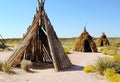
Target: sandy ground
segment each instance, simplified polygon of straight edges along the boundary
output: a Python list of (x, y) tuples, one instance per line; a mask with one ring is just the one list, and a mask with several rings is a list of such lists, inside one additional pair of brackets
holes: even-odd
[[(75, 52), (71, 52), (73, 53), (68, 55), (70, 59), (73, 64), (72, 68), (64, 71), (56, 72), (55, 72), (54, 68), (38, 69), (31, 69), (32, 72), (28, 73), (25, 72), (25, 71), (18, 68), (14, 68), (13, 71), (16, 73), (10, 74), (6, 74), (2, 72), (0, 72), (0, 82), (106, 82), (105, 78), (99, 75), (100, 74), (92, 73), (87, 73), (83, 72), (83, 67), (86, 65), (90, 64), (95, 61), (98, 57), (100, 57), (105, 56), (100, 53), (85, 53)], [(2, 61), (7, 60), (7, 59), (10, 55), (11, 53), (12, 55), (13, 51), (3, 51), (5, 52), (0, 52), (0, 60)]]

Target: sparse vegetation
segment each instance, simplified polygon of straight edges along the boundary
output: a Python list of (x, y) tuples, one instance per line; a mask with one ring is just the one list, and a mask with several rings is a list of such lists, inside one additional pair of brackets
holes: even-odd
[(102, 58), (98, 58), (93, 65), (98, 72), (103, 75), (104, 71), (108, 68), (110, 68), (114, 67), (115, 64), (113, 59), (109, 57), (100, 57)]
[(11, 44), (7, 44), (8, 47), (14, 47), (14, 44), (12, 42)]
[(21, 68), (26, 71), (28, 72), (30, 69), (32, 65), (32, 62), (28, 60), (22, 60), (20, 64), (21, 64)]
[(64, 46), (64, 50), (66, 54), (70, 54), (70, 49), (65, 47)]
[(61, 38), (60, 40), (63, 46), (64, 50), (66, 54), (70, 54), (70, 51), (73, 51), (74, 47), (75, 39), (73, 38)]
[(114, 55), (118, 54), (118, 48), (111, 46), (104, 46), (106, 47), (101, 47), (100, 50), (103, 54), (108, 55), (114, 56)]
[(120, 62), (120, 54), (118, 54), (113, 57), (113, 58), (116, 62)]
[(119, 59), (120, 55), (119, 54), (113, 57), (114, 58), (110, 57), (102, 57), (97, 59), (93, 65), (89, 65), (85, 67), (84, 66), (84, 71), (88, 73), (91, 72), (93, 71), (91, 70), (97, 70), (92, 72), (96, 72), (100, 73), (100, 74), (105, 76), (108, 82), (120, 82), (120, 73), (119, 75), (120, 71), (120, 60)]
[[(104, 50), (105, 54), (107, 52), (108, 55), (112, 55), (114, 57), (112, 58), (113, 57), (106, 59), (108, 60), (104, 60), (107, 58), (102, 58), (101, 62), (99, 59), (99, 58), (91, 65), (85, 66), (83, 70), (85, 72), (89, 73), (98, 72), (106, 77), (107, 81), (110, 82), (119, 82), (120, 78), (120, 74), (119, 76), (120, 70), (120, 54), (117, 54), (120, 52), (118, 52), (120, 48), (120, 40), (119, 38), (116, 43), (116, 40), (117, 39), (110, 39), (110, 44), (113, 44), (110, 46), (105, 47), (107, 46), (103, 47), (101, 47), (100, 50), (102, 53)], [(70, 53), (71, 50), (73, 50), (75, 41), (75, 38), (71, 38), (69, 39), (60, 39), (61, 42), (63, 46), (65, 51), (67, 54)], [(0, 62), (0, 71), (2, 71), (8, 73), (9, 73), (9, 71), (11, 70), (11, 66), (9, 70), (9, 66), (5, 65), (5, 63)], [(25, 70), (25, 71), (29, 71), (30, 68), (32, 64), (27, 63), (29, 62), (24, 62), (23, 68), (21, 64), (21, 68)], [(21, 42), (21, 38), (20, 40), (16, 40), (12, 39), (14, 40), (10, 40), (6, 41), (9, 43), (7, 44), (11, 44), (8, 46), (13, 46), (13, 44), (19, 43)], [(6, 69), (7, 67), (8, 71), (3, 70), (3, 68)]]
[(95, 70), (99, 73), (103, 75), (105, 70), (108, 68), (111, 68), (115, 66), (115, 63), (113, 59), (109, 57), (100, 57), (102, 58), (98, 58), (93, 65), (89, 65), (84, 68), (85, 69), (94, 68), (94, 70)]
[(22, 38), (13, 38), (9, 39), (6, 39), (7, 44), (16, 44), (17, 43), (18, 44), (22, 42)]
[(91, 65), (87, 65), (89, 66), (85, 66), (83, 70), (83, 71), (88, 73), (91, 72), (96, 72), (97, 71), (95, 67)]
[(108, 82), (120, 82), (120, 75), (118, 74), (117, 73), (115, 69), (116, 68), (107, 68), (104, 73), (105, 76)]
[(6, 62), (2, 64), (2, 71), (6, 73), (9, 73), (12, 67), (11, 65), (7, 64), (7, 62)]
[(112, 46), (116, 47), (120, 47), (120, 43), (116, 43), (112, 44)]

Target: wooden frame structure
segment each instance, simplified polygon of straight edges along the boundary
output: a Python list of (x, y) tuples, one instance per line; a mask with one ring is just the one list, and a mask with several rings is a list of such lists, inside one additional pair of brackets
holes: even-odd
[(38, 0), (39, 6), (38, 10), (37, 8), (36, 10), (36, 14), (34, 16), (32, 24), (27, 30), (27, 32), (24, 36), (22, 43), (19, 47), (12, 55), (8, 60), (7, 63), (11, 65), (13, 65), (15, 66), (19, 64), (22, 59), (32, 60), (30, 61), (34, 62), (37, 62), (46, 63), (50, 62), (53, 63), (54, 67), (56, 71), (61, 70), (66, 68), (70, 68), (72, 65), (68, 57), (65, 53), (61, 43), (58, 38), (48, 17), (44, 9), (44, 6), (45, 0), (41, 0), (41, 1)]

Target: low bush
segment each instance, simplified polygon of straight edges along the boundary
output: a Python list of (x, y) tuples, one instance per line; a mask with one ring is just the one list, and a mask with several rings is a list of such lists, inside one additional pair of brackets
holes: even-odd
[(105, 47), (100, 47), (100, 52), (104, 52), (102, 51), (105, 50)]
[(120, 73), (120, 62), (116, 62), (114, 68), (115, 68), (117, 73)]
[(120, 43), (116, 43), (112, 44), (112, 46), (116, 47), (120, 47)]
[(66, 54), (70, 54), (70, 49), (65, 47), (64, 46), (64, 50)]
[(106, 55), (109, 55), (109, 53), (110, 55), (109, 50), (103, 50), (102, 53)]
[(98, 58), (93, 65), (98, 72), (103, 75), (104, 71), (108, 68), (111, 68), (115, 66), (115, 63), (113, 59), (109, 57), (100, 57), (102, 58)]
[(113, 57), (113, 58), (116, 62), (120, 62), (120, 54), (118, 54)]
[(85, 66), (83, 70), (83, 71), (88, 73), (91, 72), (96, 72), (97, 71), (94, 66), (90, 65), (86, 66)]
[(101, 47), (100, 50), (103, 54), (108, 55), (112, 55), (113, 56), (117, 54), (118, 48), (111, 46), (107, 46), (105, 47)]
[(115, 68), (107, 68), (104, 73), (105, 76), (108, 82), (120, 82), (120, 75), (116, 73), (116, 72)]
[(7, 44), (8, 47), (14, 47), (14, 44)]
[(11, 65), (7, 64), (7, 62), (6, 62), (2, 64), (2, 71), (6, 73), (9, 73), (12, 67)]
[(111, 78), (115, 73), (116, 75), (116, 71), (115, 68), (107, 68), (104, 72), (104, 74), (107, 79)]
[(21, 68), (26, 71), (28, 72), (32, 65), (32, 62), (28, 60), (22, 60), (20, 64), (21, 64)]

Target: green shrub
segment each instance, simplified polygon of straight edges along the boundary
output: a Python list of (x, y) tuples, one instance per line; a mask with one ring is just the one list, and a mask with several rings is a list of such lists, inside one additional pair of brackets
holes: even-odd
[(120, 47), (120, 43), (115, 43), (111, 45), (114, 47)]
[(106, 80), (109, 82), (120, 82), (120, 75), (116, 74), (113, 75), (113, 76)]
[(112, 46), (109, 46), (105, 47), (101, 47), (100, 50), (103, 54), (108, 55), (112, 55), (113, 56), (117, 54), (118, 48)]
[(117, 73), (120, 73), (120, 62), (116, 62), (114, 68), (116, 69)]
[(14, 44), (7, 44), (8, 47), (14, 47)]
[(96, 72), (96, 70), (94, 66), (90, 65), (86, 66), (85, 66), (83, 70), (83, 71), (88, 73), (91, 72)]
[(10, 71), (12, 67), (11, 65), (7, 64), (7, 62), (6, 62), (2, 64), (2, 71), (6, 73), (10, 72)]
[(100, 52), (104, 52), (102, 51), (105, 50), (105, 47), (100, 47)]
[(106, 55), (113, 55), (113, 56), (117, 54), (117, 51), (115, 50), (103, 50), (102, 53)]
[(29, 71), (30, 67), (31, 69), (32, 63), (32, 62), (28, 60), (22, 60), (20, 64), (21, 64), (21, 68), (26, 71)]
[(115, 73), (116, 75), (116, 71), (114, 67), (112, 68), (107, 68), (104, 72), (105, 77), (108, 78), (112, 77)]
[(114, 67), (115, 63), (113, 59), (109, 57), (101, 57), (100, 59), (99, 57), (93, 65), (98, 72), (103, 75), (103, 73), (107, 68), (111, 68)]
[(106, 55), (109, 55), (109, 53), (110, 55), (109, 50), (103, 50), (102, 53)]
[(115, 56), (117, 54), (117, 50), (109, 50), (109, 55)]
[(120, 54), (118, 54), (114, 56), (113, 59), (118, 62), (120, 62)]
[(70, 49), (69, 49), (65, 47), (64, 46), (64, 50), (66, 54), (70, 54)]
[(117, 74), (115, 68), (107, 68), (104, 73), (105, 76), (108, 82), (120, 82), (120, 75)]

